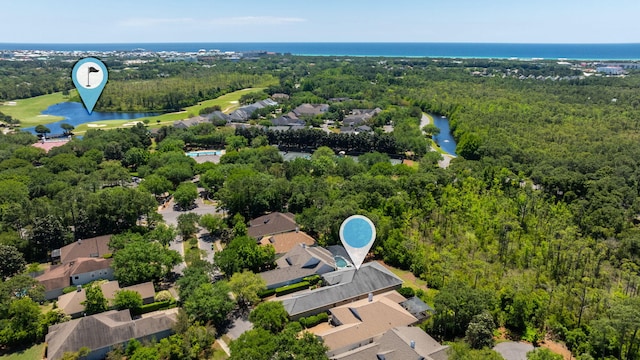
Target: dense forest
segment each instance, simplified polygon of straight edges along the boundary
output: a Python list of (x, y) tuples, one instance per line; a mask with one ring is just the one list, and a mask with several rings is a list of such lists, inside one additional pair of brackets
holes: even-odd
[[(350, 109), (380, 107), (382, 112), (369, 121), (374, 133), (349, 136), (325, 134), (313, 129), (281, 134), (258, 128), (240, 129), (203, 124), (186, 129), (161, 128), (153, 140), (142, 124), (130, 130), (93, 131), (47, 153), (29, 146), (36, 138), (23, 133), (0, 137), (0, 243), (17, 249), (28, 262), (46, 261), (47, 251), (78, 238), (114, 232), (147, 234), (159, 222), (154, 199), (167, 191), (175, 192), (198, 173), (201, 185), (226, 209), (228, 227), (241, 239), (241, 221), (272, 211), (292, 211), (303, 228), (325, 245), (338, 243), (339, 223), (357, 212), (371, 217), (379, 232), (372, 251), (377, 259), (412, 272), (427, 283), (429, 290), (418, 293), (438, 311), (423, 327), (442, 342), (465, 339), (476, 348), (487, 344), (469, 341), (484, 315), (492, 333), (496, 326), (504, 327), (511, 337), (536, 342), (548, 337), (564, 342), (578, 359), (640, 359), (640, 232), (637, 225), (640, 208), (638, 178), (640, 99), (637, 74), (624, 77), (578, 77), (575, 70), (549, 62), (523, 62), (476, 60), (306, 58), (280, 56), (256, 61), (217, 65), (220, 69), (233, 67), (238, 75), (212, 73), (192, 75), (216, 91), (201, 93), (203, 97), (275, 79), (266, 91), (291, 95), (281, 106), (283, 113), (302, 103), (331, 103), (330, 112), (310, 121), (314, 126), (329, 118), (339, 121)], [(443, 114), (449, 117), (460, 155), (445, 169), (438, 167), (439, 154), (428, 151), (431, 140), (419, 129), (421, 111)], [(192, 76), (181, 73), (160, 79), (113, 79), (113, 99), (141, 92), (135, 106), (148, 106), (159, 83), (188, 85)], [(226, 147), (227, 151), (219, 164), (198, 164), (183, 154), (185, 149)], [(286, 162), (272, 145), (310, 150), (314, 155)], [(4, 325), (15, 317), (10, 305), (20, 300), (6, 291), (0, 313)], [(414, 154), (414, 165), (391, 165), (389, 156), (405, 156), (408, 150)], [(364, 153), (357, 158), (335, 156), (340, 151)], [(132, 173), (144, 178), (138, 188), (130, 183)], [(266, 343), (276, 334), (252, 333)], [(168, 109), (176, 104), (165, 98), (158, 106)], [(241, 342), (231, 347), (238, 355), (244, 350)], [(394, 125), (392, 134), (382, 132), (383, 125)], [(141, 216), (149, 220), (144, 228), (136, 224)], [(329, 102), (333, 98), (349, 98), (347, 102)], [(5, 279), (20, 271), (8, 271)], [(293, 326), (281, 334), (293, 333)], [(156, 85), (144, 87), (147, 80)]]

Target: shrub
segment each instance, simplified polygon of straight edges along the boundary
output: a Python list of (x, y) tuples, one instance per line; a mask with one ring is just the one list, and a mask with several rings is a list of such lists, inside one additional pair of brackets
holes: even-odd
[(319, 282), (321, 281), (321, 276), (316, 274), (317, 275), (314, 275), (303, 278), (303, 281), (305, 281), (309, 282), (310, 285), (315, 285)]
[(155, 301), (158, 302), (170, 301), (173, 300), (173, 297), (169, 291), (165, 290), (158, 292), (155, 296)]
[(308, 288), (310, 284), (306, 281), (303, 281), (298, 283), (281, 287), (276, 289), (275, 292), (276, 296), (279, 296), (284, 295)]
[(260, 298), (265, 298), (270, 296), (276, 293), (276, 289), (266, 289), (257, 293)]
[(403, 297), (408, 298), (415, 296), (415, 292), (413, 288), (407, 287), (403, 287), (397, 291), (403, 296)]
[(164, 301), (156, 302), (142, 306), (138, 309), (132, 312), (133, 315), (140, 315), (151, 312), (160, 310), (164, 310), (172, 308), (178, 305), (175, 300), (170, 300), (168, 301)]
[(310, 328), (315, 326), (321, 323), (329, 321), (328, 320), (328, 314), (326, 313), (321, 313), (314, 316), (311, 316), (304, 318), (299, 319), (298, 322), (305, 328)]
[(65, 287), (63, 290), (63, 294), (67, 294), (73, 292), (77, 290), (77, 288), (74, 284), (74, 286)]

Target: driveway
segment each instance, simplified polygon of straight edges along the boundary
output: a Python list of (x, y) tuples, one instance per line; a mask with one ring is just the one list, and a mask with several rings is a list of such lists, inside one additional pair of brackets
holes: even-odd
[[(177, 226), (177, 219), (180, 214), (191, 212), (201, 215), (209, 213), (222, 213), (215, 205), (206, 205), (200, 197), (196, 201), (196, 208), (188, 211), (180, 211), (174, 210), (173, 206), (174, 204), (172, 199), (165, 207), (160, 209), (158, 212), (163, 218), (166, 224)], [(184, 256), (183, 244), (181, 240), (181, 236), (178, 235), (169, 245), (170, 249), (178, 251), (183, 258)], [(213, 261), (213, 252), (211, 249), (211, 244), (209, 242), (208, 251), (205, 242), (201, 242), (201, 230), (198, 235), (199, 244), (199, 248), (207, 251), (207, 260), (211, 262)], [(173, 272), (182, 275), (186, 264), (183, 262), (174, 267)]]
[(235, 319), (232, 324), (228, 329), (227, 334), (230, 338), (234, 340), (236, 339), (245, 332), (253, 328), (253, 324), (245, 317), (242, 316)]
[(528, 343), (507, 341), (508, 342), (502, 342), (494, 346), (493, 350), (497, 352), (506, 360), (526, 360), (527, 358), (526, 354), (534, 349), (533, 345)]

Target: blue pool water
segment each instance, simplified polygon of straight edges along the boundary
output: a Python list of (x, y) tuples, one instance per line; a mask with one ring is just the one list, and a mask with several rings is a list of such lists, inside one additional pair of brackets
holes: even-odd
[(344, 268), (348, 266), (348, 262), (343, 258), (340, 256), (336, 256), (335, 259), (336, 267), (339, 269)]
[(194, 157), (210, 155), (222, 155), (222, 151), (220, 150), (209, 150), (205, 151), (199, 151), (187, 152), (186, 155), (190, 157)]

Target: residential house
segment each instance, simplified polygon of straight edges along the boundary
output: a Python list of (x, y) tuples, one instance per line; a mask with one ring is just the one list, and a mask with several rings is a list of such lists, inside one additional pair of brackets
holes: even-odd
[(287, 100), (291, 97), (287, 94), (283, 93), (273, 93), (275, 94), (271, 95), (271, 99), (276, 100), (274, 101), (283, 100)]
[(108, 245), (112, 235), (101, 236), (77, 241), (61, 248), (53, 250), (51, 254), (52, 263), (57, 264), (61, 263), (66, 264), (78, 258), (97, 258), (112, 253), (111, 249), (109, 249)]
[(413, 325), (419, 321), (398, 304), (406, 299), (395, 290), (374, 296), (373, 293), (364, 299), (330, 309), (330, 322), (334, 327), (316, 334), (320, 337), (330, 350), (326, 353), (330, 356), (348, 351), (370, 343), (375, 339), (394, 327)]
[(355, 127), (364, 123), (382, 111), (379, 107), (374, 109), (353, 109), (350, 114), (346, 116), (343, 120), (343, 125), (350, 127)]
[(321, 247), (309, 247), (304, 244), (299, 244), (284, 255), (276, 260), (277, 268), (272, 270), (266, 271), (259, 274), (265, 282), (268, 289), (273, 289), (302, 281), (306, 277), (314, 275), (321, 275), (335, 270), (336, 268), (334, 257), (329, 251)]
[(113, 269), (110, 267), (113, 259), (95, 258), (78, 258), (74, 261), (59, 265), (55, 265), (36, 278), (45, 288), (45, 298), (48, 300), (53, 299), (63, 294), (63, 289), (73, 285), (83, 285), (93, 281), (101, 279), (112, 280), (114, 279)]
[(294, 218), (294, 214), (287, 213), (274, 212), (251, 220), (250, 219), (247, 231), (248, 236), (254, 238), (258, 241), (266, 236), (295, 231), (299, 228)]
[(402, 280), (378, 262), (370, 262), (362, 265), (358, 271), (352, 267), (327, 273), (322, 276), (325, 286), (300, 294), (295, 294), (286, 299), (282, 300), (283, 305), (291, 319), (295, 320), (320, 313), (335, 307), (365, 298), (370, 294), (375, 295), (398, 289), (402, 286)]
[(368, 360), (372, 359), (387, 360), (448, 360), (447, 350), (449, 346), (443, 346), (422, 330), (420, 328), (408, 326), (399, 326), (389, 330), (379, 337), (374, 339), (371, 343), (346, 352), (331, 356), (331, 360)]
[(208, 118), (203, 116), (197, 116), (185, 120), (175, 121), (173, 125), (175, 128), (182, 129), (186, 129), (190, 127), (204, 123), (208, 123), (210, 122)]
[[(155, 302), (155, 290), (152, 282), (148, 282), (131, 286), (130, 287), (120, 288), (118, 281), (111, 281), (100, 284), (100, 288), (106, 299), (112, 303), (118, 291), (125, 290), (135, 291), (141, 295), (144, 304), (149, 304)], [(74, 318), (84, 315), (84, 311), (85, 307), (83, 303), (86, 299), (86, 290), (78, 285), (77, 291), (76, 291), (59, 296), (57, 303), (57, 306), (66, 314)]]
[(266, 246), (267, 245), (271, 245), (274, 247), (276, 255), (279, 255), (287, 253), (297, 246), (303, 244), (309, 247), (316, 244), (315, 240), (310, 236), (304, 232), (300, 231), (293, 231), (295, 232), (290, 232), (272, 235), (263, 237), (259, 244)]
[(305, 121), (298, 118), (292, 118), (286, 115), (284, 115), (277, 118), (273, 119), (270, 120), (273, 125), (278, 126), (288, 126), (301, 125), (305, 125)]
[(292, 112), (297, 116), (314, 116), (319, 115), (325, 113), (329, 110), (329, 104), (310, 104), (306, 103), (298, 106)]
[(47, 360), (57, 360), (62, 358), (65, 352), (77, 352), (80, 348), (87, 347), (90, 352), (84, 359), (91, 360), (104, 359), (106, 355), (114, 346), (125, 345), (131, 339), (136, 339), (140, 341), (162, 339), (172, 334), (172, 327), (176, 324), (177, 308), (168, 310), (148, 314), (141, 318), (133, 320), (128, 310), (118, 311), (112, 311), (85, 317), (54, 325), (50, 327), (45, 340), (47, 344)]
[(271, 106), (275, 106), (279, 104), (271, 99), (265, 99), (252, 104), (243, 106), (239, 108), (232, 112), (229, 116), (232, 122), (245, 122), (249, 120), (251, 116), (256, 110)]
[(214, 111), (213, 113), (206, 115), (206, 117), (209, 121), (218, 120), (223, 120), (227, 122), (230, 122), (231, 120), (230, 116), (220, 111)]

